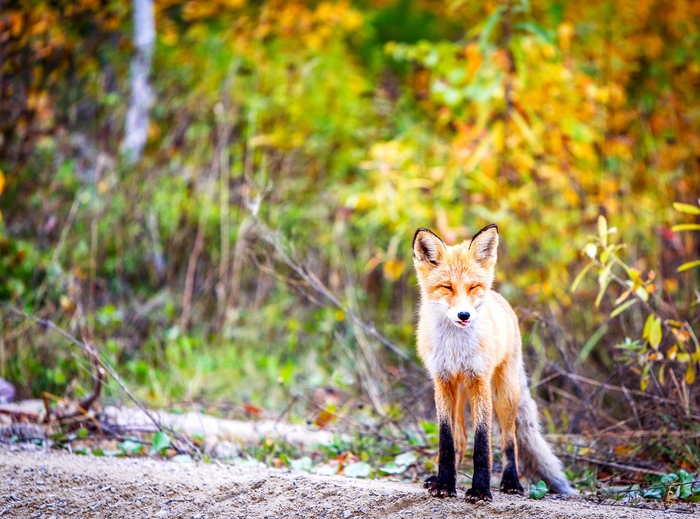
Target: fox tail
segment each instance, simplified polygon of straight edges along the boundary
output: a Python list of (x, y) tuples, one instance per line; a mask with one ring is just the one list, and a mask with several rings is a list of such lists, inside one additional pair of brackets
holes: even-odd
[(551, 491), (563, 494), (573, 494), (577, 491), (572, 487), (563, 471), (562, 464), (543, 437), (540, 430), (537, 406), (530, 393), (527, 380), (527, 376), (523, 367), (520, 374), (521, 396), (516, 421), (516, 436), (518, 449), (519, 467), (521, 474), (530, 479), (542, 479)]

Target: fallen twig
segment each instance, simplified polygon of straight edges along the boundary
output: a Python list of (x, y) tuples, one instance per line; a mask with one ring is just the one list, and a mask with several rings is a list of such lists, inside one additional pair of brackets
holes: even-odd
[(619, 469), (628, 471), (660, 476), (666, 475), (666, 473), (661, 471), (618, 463), (614, 461), (593, 459), (578, 455), (564, 453), (560, 455), (570, 460), (588, 463), (596, 465)]

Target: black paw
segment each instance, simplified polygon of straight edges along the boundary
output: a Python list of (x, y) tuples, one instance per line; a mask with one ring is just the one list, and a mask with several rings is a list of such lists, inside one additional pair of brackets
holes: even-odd
[(428, 489), (431, 496), (440, 498), (449, 497), (456, 497), (456, 487), (454, 481), (452, 483), (440, 480), (437, 476), (432, 476), (426, 479), (423, 486)]
[(477, 488), (473, 487), (468, 489), (465, 497), (467, 501), (471, 503), (475, 503), (482, 500), (492, 502), (492, 495), (489, 488)]
[(504, 476), (501, 482), (500, 488), (501, 492), (508, 494), (513, 494), (522, 495), (524, 492), (524, 490), (518, 479), (508, 478)]

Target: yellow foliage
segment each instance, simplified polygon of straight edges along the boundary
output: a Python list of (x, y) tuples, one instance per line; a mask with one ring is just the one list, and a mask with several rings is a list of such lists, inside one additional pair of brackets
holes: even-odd
[(383, 269), (383, 273), (384, 277), (391, 281), (395, 281), (399, 279), (405, 268), (405, 266), (403, 262), (399, 260), (389, 260), (384, 263)]

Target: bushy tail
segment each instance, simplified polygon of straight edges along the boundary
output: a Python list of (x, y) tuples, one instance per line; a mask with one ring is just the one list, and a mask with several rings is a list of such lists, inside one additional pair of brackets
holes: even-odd
[(529, 479), (542, 480), (547, 484), (550, 491), (565, 494), (571, 494), (576, 493), (564, 474), (561, 461), (557, 458), (541, 434), (540, 429), (537, 406), (530, 393), (524, 368), (522, 368), (520, 376), (521, 394), (516, 423), (516, 436), (518, 447), (518, 453), (520, 473)]

